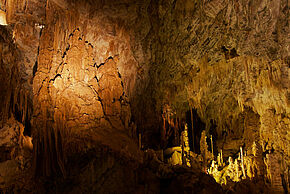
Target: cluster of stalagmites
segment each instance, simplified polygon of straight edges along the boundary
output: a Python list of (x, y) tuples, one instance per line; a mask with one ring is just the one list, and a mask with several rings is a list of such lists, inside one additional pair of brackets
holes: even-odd
[(257, 176), (261, 174), (261, 165), (259, 160), (257, 156), (257, 147), (255, 141), (252, 146), (252, 150), (248, 150), (248, 154), (244, 153), (243, 154), (242, 147), (238, 158), (234, 159), (231, 157), (228, 158), (228, 164), (226, 165), (223, 161), (222, 152), (218, 154), (217, 161), (213, 159), (210, 167), (207, 171), (209, 174), (213, 176), (218, 183), (223, 184), (227, 184), (227, 180), (232, 180), (230, 181), (238, 182), (244, 179), (248, 178), (252, 179)]
[(181, 145), (176, 147), (168, 148), (164, 151), (165, 162), (172, 165), (181, 165), (191, 167), (196, 167), (202, 169), (202, 171), (212, 176), (216, 181), (218, 183), (222, 185), (226, 185), (229, 183), (237, 183), (243, 180), (251, 180), (263, 177), (264, 183), (271, 185), (275, 185), (275, 180), (272, 176), (273, 172), (271, 172), (271, 163), (270, 158), (267, 153), (263, 158), (262, 155), (266, 151), (261, 149), (254, 140), (253, 144), (247, 149), (240, 148), (240, 152), (238, 157), (234, 158), (230, 156), (226, 159), (223, 156), (222, 149), (215, 158), (213, 151), (213, 143), (211, 147), (211, 151), (209, 151), (209, 147), (207, 143), (207, 137), (205, 131), (206, 130), (202, 131), (200, 142), (200, 154), (197, 154), (191, 151), (190, 150), (187, 127), (185, 124), (185, 130), (181, 134)]
[(185, 126), (185, 130), (181, 132), (181, 138), (180, 136), (181, 141), (181, 145), (170, 148), (168, 148), (164, 151), (165, 159), (166, 157), (166, 162), (173, 165), (184, 165), (190, 167), (196, 165), (197, 163), (199, 167), (203, 167), (205, 170), (207, 166), (203, 165), (207, 163), (212, 159), (212, 153), (208, 151), (208, 146), (206, 140), (205, 131), (202, 132), (201, 141), (200, 139), (201, 150), (201, 154), (199, 155), (195, 153), (190, 150), (188, 134), (188, 129), (186, 124)]

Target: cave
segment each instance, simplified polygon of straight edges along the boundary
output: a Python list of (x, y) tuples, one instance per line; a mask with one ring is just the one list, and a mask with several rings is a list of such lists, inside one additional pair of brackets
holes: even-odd
[(289, 91), (290, 53), (289, 0), (240, 0), (236, 1), (222, 0), (68, 0), (0, 0), (0, 193), (138, 193), (142, 194), (175, 193), (288, 193), (290, 184), (290, 95)]

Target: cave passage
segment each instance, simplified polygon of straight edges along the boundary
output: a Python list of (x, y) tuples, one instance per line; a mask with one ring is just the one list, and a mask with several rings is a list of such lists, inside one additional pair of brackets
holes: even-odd
[[(196, 109), (192, 109), (192, 111), (187, 111), (186, 114), (186, 122), (188, 126), (188, 133), (190, 149), (194, 152), (200, 154), (200, 144), (201, 132), (206, 129), (206, 127), (205, 123), (202, 122), (200, 117), (198, 116), (197, 111)], [(193, 113), (191, 117), (191, 112)], [(193, 121), (190, 119), (193, 118)], [(194, 137), (193, 139), (193, 135), (194, 133)], [(193, 141), (194, 139), (194, 143), (193, 145)], [(191, 131), (194, 130), (194, 132)], [(192, 125), (193, 122), (193, 127)]]

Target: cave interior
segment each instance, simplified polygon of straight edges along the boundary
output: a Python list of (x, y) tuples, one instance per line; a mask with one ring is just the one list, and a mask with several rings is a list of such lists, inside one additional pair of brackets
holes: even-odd
[(290, 98), (289, 87), (290, 59), (289, 0), (126, 0), (0, 0), (0, 193), (144, 193), (288, 193), (290, 184)]

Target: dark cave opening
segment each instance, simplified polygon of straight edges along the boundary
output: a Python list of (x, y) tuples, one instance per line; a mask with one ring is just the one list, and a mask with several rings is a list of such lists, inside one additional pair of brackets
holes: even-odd
[[(31, 125), (31, 121), (28, 109), (32, 107), (31, 102), (27, 101), (27, 108), (24, 112), (23, 109), (21, 112), (21, 107), (20, 109), (19, 104), (16, 103), (12, 100), (10, 102), (10, 111), (14, 112), (12, 113), (15, 119), (19, 122), (23, 124), (24, 128), (24, 130), (23, 135), (31, 137), (31, 130), (32, 126)], [(12, 94), (12, 98), (10, 99), (13, 99), (13, 95)], [(17, 97), (20, 98), (20, 96)], [(12, 108), (13, 106), (14, 108), (14, 109)], [(24, 113), (25, 115), (25, 116), (23, 115)]]
[[(213, 149), (214, 155), (217, 155), (218, 152), (217, 147), (217, 138), (218, 140), (217, 126), (214, 120), (212, 118), (210, 121), (209, 131), (209, 135), (207, 139), (207, 144), (210, 145), (211, 145), (211, 139), (212, 137)], [(210, 150), (211, 152), (211, 147)]]
[[(192, 111), (190, 111), (190, 110), (186, 112), (186, 122), (188, 126), (188, 134), (190, 149), (194, 151), (193, 152), (200, 154), (200, 140), (202, 131), (205, 130), (206, 124), (203, 122), (202, 121), (198, 114), (196, 109), (192, 109)], [(193, 144), (193, 139), (194, 141), (194, 147)], [(194, 134), (194, 139), (193, 137)], [(192, 116), (191, 114), (192, 112)], [(192, 121), (191, 119), (192, 117)], [(192, 125), (193, 123), (193, 127)]]
[(29, 118), (28, 120), (29, 116), (28, 118), (28, 113), (25, 114), (27, 114), (25, 118), (26, 118), (25, 121), (25, 126), (23, 135), (31, 137), (31, 123)]

